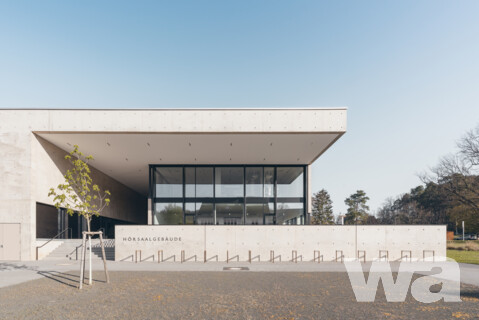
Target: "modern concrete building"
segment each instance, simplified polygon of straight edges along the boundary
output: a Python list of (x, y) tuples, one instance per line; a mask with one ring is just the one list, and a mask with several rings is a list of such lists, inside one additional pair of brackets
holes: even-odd
[(310, 165), (338, 139), (346, 132), (346, 108), (329, 109), (218, 109), (70, 110), (8, 109), (0, 110), (0, 177), (0, 260), (34, 260), (37, 238), (51, 238), (67, 228), (77, 238), (85, 227), (77, 216), (67, 216), (64, 210), (57, 211), (48, 195), (49, 188), (63, 182), (63, 175), (69, 167), (63, 156), (72, 150), (73, 145), (79, 145), (81, 151), (94, 156), (92, 178), (103, 188), (112, 191), (111, 206), (107, 207), (102, 218), (94, 219), (93, 228), (103, 229), (108, 237), (113, 237), (115, 225), (278, 225), (306, 225), (310, 208)]

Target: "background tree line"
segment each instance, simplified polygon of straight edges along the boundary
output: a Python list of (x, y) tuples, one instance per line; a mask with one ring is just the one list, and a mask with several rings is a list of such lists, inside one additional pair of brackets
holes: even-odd
[[(457, 152), (441, 158), (438, 164), (427, 173), (420, 175), (421, 180), (424, 184), (411, 189), (410, 191), (395, 198), (388, 198), (374, 216), (370, 213), (367, 203), (369, 199), (363, 190), (359, 190), (346, 199), (345, 203), (348, 207), (347, 212), (344, 216), (344, 224), (448, 224), (448, 230), (454, 231), (465, 220), (467, 232), (479, 233), (479, 124), (475, 129), (468, 131), (457, 143)], [(334, 224), (334, 216), (332, 212), (332, 203), (328, 193), (324, 189), (313, 196), (312, 224)]]

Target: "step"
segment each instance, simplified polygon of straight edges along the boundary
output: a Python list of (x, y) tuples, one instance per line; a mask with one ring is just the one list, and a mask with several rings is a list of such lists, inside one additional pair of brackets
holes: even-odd
[[(62, 239), (62, 244), (55, 249), (49, 254), (45, 258), (45, 260), (73, 260), (80, 259), (82, 248), (82, 239)], [(105, 256), (107, 260), (114, 260), (115, 252), (114, 243), (114, 239), (106, 239), (103, 241), (105, 252)], [(99, 239), (92, 239), (92, 260), (102, 260), (102, 256), (101, 245)], [(87, 250), (86, 255), (89, 256), (89, 246), (87, 242)]]

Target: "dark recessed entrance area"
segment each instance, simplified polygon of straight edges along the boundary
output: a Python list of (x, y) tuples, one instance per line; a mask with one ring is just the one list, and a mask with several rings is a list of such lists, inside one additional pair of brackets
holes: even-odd
[[(40, 203), (36, 203), (36, 238), (40, 239), (47, 238), (53, 238), (65, 230), (67, 230), (56, 238), (61, 239), (65, 239), (69, 238), (78, 239), (82, 239), (82, 232), (87, 230), (87, 226), (84, 218), (75, 213), (71, 216), (62, 208), (58, 209), (53, 206)], [(114, 238), (115, 226), (116, 224), (123, 225), (133, 224), (122, 220), (119, 220), (101, 216), (97, 217), (95, 215), (92, 219), (91, 226), (92, 231), (103, 231), (104, 238)]]

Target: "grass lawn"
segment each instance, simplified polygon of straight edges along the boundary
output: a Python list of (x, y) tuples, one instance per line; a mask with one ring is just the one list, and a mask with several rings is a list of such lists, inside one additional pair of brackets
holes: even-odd
[(447, 252), (447, 257), (451, 258), (455, 260), (460, 263), (462, 263), (479, 264), (479, 251), (474, 251), (454, 250), (448, 249)]

